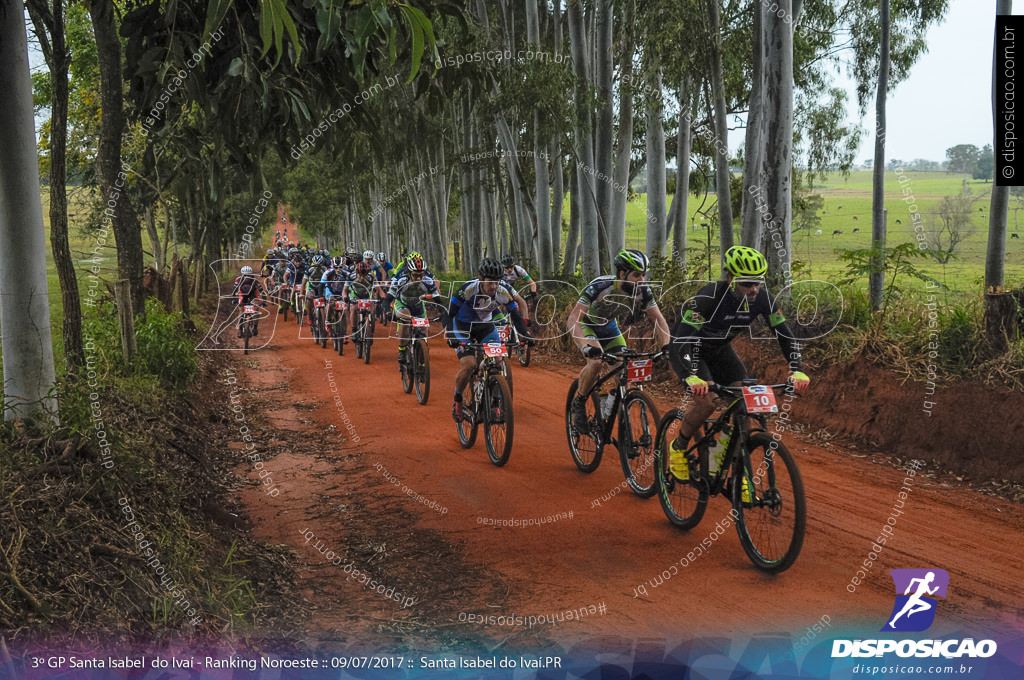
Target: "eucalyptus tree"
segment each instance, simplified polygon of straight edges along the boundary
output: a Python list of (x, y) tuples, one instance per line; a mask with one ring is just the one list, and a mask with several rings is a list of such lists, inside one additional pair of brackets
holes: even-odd
[(45, 258), (45, 244), (32, 104), (32, 92), (23, 7), (20, 1), (2, 0), (0, 4), (0, 91), (5, 92), (5, 105), (0, 108), (0, 204), (0, 240), (6, 247), (0, 249), (0, 322), (2, 328), (4, 420), (45, 418), (47, 413), (55, 414), (57, 406), (53, 393), (55, 382)]
[[(989, 223), (985, 273), (985, 311), (986, 333), (991, 346), (1002, 350), (1006, 345), (1007, 329), (1012, 328), (1017, 312), (1015, 301), (1004, 289), (1004, 270), (1006, 253), (1008, 210), (1010, 187), (998, 186), (998, 182), (993, 182), (990, 204)], [(1005, 131), (999, 119), (1002, 106), (997, 96), (996, 73), (1002, 60), (1000, 53), (1000, 36), (997, 28), (993, 45), (992, 109), (994, 132), (993, 148), (1001, 147), (999, 136)], [(996, 17), (1012, 14), (1012, 0), (997, 0)]]

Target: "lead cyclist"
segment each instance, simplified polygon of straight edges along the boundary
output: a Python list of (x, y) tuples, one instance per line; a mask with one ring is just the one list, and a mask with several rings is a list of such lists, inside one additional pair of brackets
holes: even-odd
[[(677, 438), (669, 444), (670, 469), (674, 477), (684, 481), (689, 479), (689, 469), (685, 454), (690, 439), (715, 408), (715, 395), (709, 394), (708, 381), (723, 385), (738, 387), (747, 376), (745, 366), (731, 346), (732, 341), (759, 316), (765, 319), (777, 339), (791, 370), (790, 380), (798, 392), (806, 389), (811, 381), (803, 371), (799, 344), (795, 340), (777, 301), (771, 298), (763, 284), (768, 262), (758, 250), (743, 246), (734, 246), (726, 251), (724, 278), (702, 288), (690, 302), (682, 317), (673, 327), (673, 340), (669, 353), (671, 363), (677, 374), (694, 395), (694, 401), (682, 420)], [(745, 477), (743, 492), (745, 497), (749, 494)]]

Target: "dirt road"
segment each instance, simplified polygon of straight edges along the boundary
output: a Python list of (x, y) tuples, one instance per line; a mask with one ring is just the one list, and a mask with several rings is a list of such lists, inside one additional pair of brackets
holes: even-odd
[[(401, 390), (394, 339), (375, 342), (371, 365), (358, 362), (350, 345), (343, 358), (298, 336), (297, 325), (279, 321), (268, 347), (251, 355), (239, 382), (247, 384), (265, 425), (297, 433), (268, 447), (280, 453), (265, 465), (282, 491), (276, 498), (252, 489), (242, 498), (255, 522), (257, 538), (288, 545), (304, 559), (308, 603), (323, 630), (413, 630), (467, 630), (471, 615), (543, 616), (583, 608), (586, 617), (547, 631), (556, 637), (603, 632), (637, 637), (801, 631), (826, 617), (833, 634), (878, 632), (892, 609), (894, 592), (888, 569), (936, 567), (950, 572), (950, 587), (929, 636), (965, 630), (977, 638), (994, 629), (1024, 631), (1024, 600), (1019, 573), (1023, 558), (1024, 507), (947, 484), (927, 473), (916, 475), (890, 539), (857, 587), (851, 583), (896, 504), (906, 473), (835, 449), (826, 450), (788, 435), (784, 440), (799, 462), (807, 489), (808, 525), (803, 551), (793, 568), (778, 576), (762, 575), (747, 559), (732, 527), (688, 567), (670, 568), (711, 533), (730, 508), (722, 498), (713, 499), (702, 524), (687, 534), (670, 527), (656, 498), (641, 500), (625, 489), (617, 455), (609, 448), (600, 469), (589, 475), (578, 473), (569, 456), (563, 425), (564, 399), (577, 367), (538, 359), (530, 368), (515, 367), (515, 445), (508, 465), (499, 469), (489, 463), (481, 436), (472, 450), (461, 449), (449, 412), (456, 359), (442, 341), (432, 344), (432, 396), (425, 407)], [(316, 539), (417, 603), (406, 607), (345, 576), (314, 547)], [(298, 451), (292, 442), (319, 437), (326, 429), (332, 445), (315, 455)], [(501, 630), (478, 629), (481, 636), (528, 635), (528, 629), (515, 626)], [(379, 554), (406, 556), (386, 571), (372, 567)], [(537, 526), (498, 527), (491, 520), (550, 520)], [(355, 544), (370, 523), (377, 525), (378, 543)]]

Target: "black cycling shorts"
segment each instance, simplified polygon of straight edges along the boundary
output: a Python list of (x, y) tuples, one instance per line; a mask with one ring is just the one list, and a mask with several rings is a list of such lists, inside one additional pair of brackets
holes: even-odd
[(698, 365), (697, 376), (706, 381), (712, 381), (721, 385), (727, 386), (740, 381), (748, 377), (744, 364), (730, 344), (726, 344), (713, 355), (702, 357)]

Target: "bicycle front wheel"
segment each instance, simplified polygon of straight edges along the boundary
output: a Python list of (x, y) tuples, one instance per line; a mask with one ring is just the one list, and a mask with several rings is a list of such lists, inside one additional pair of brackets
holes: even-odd
[(738, 514), (736, 524), (742, 547), (756, 567), (766, 572), (779, 573), (791, 567), (801, 550), (806, 528), (806, 505), (802, 478), (793, 456), (784, 445), (765, 433), (755, 433), (748, 438), (749, 468), (743, 471), (749, 491), (745, 494), (738, 473), (733, 479), (733, 506)]
[(429, 397), (430, 389), (430, 374), (429, 355), (427, 345), (424, 340), (418, 340), (413, 343), (413, 355), (412, 355), (416, 394), (418, 401), (421, 405), (426, 405)]
[(684, 481), (675, 477), (670, 470), (669, 445), (678, 435), (685, 413), (678, 409), (672, 409), (664, 416), (658, 426), (654, 455), (654, 465), (657, 494), (665, 515), (674, 526), (686, 530), (693, 528), (700, 522), (707, 508), (709, 491), (699, 466), (699, 458), (695, 452), (688, 455), (689, 479)]
[(531, 356), (531, 345), (526, 343), (522, 343), (517, 351), (520, 365), (524, 368), (530, 366)]
[(598, 417), (599, 411), (597, 397), (592, 393), (586, 402), (590, 434), (581, 434), (573, 424), (572, 403), (578, 389), (578, 380), (574, 380), (567, 396), (565, 411), (565, 426), (571, 455), (575, 464), (581, 471), (589, 473), (595, 470), (600, 464), (603, 452), (603, 438), (599, 432), (595, 434), (595, 429), (604, 427)]
[(464, 409), (467, 414), (468, 420), (464, 419), (457, 423), (458, 436), (462, 447), (467, 449), (472, 447), (476, 440), (479, 423), (477, 405), (472, 399), (477, 391), (477, 386), (480, 379), (478, 375), (474, 375), (464, 393)]
[(482, 407), (484, 414), (484, 430), (486, 446), (489, 458), (494, 465), (499, 467), (504, 465), (508, 460), (513, 443), (514, 423), (512, 400), (512, 396), (508, 386), (502, 376), (496, 375), (488, 377), (484, 393), (485, 397)]
[(641, 390), (630, 390), (626, 396), (623, 407), (623, 417), (620, 421), (619, 448), (620, 459), (627, 484), (636, 495), (642, 498), (648, 498), (654, 495), (656, 488), (654, 457), (654, 447), (659, 419), (659, 415), (655, 406), (649, 397)]

